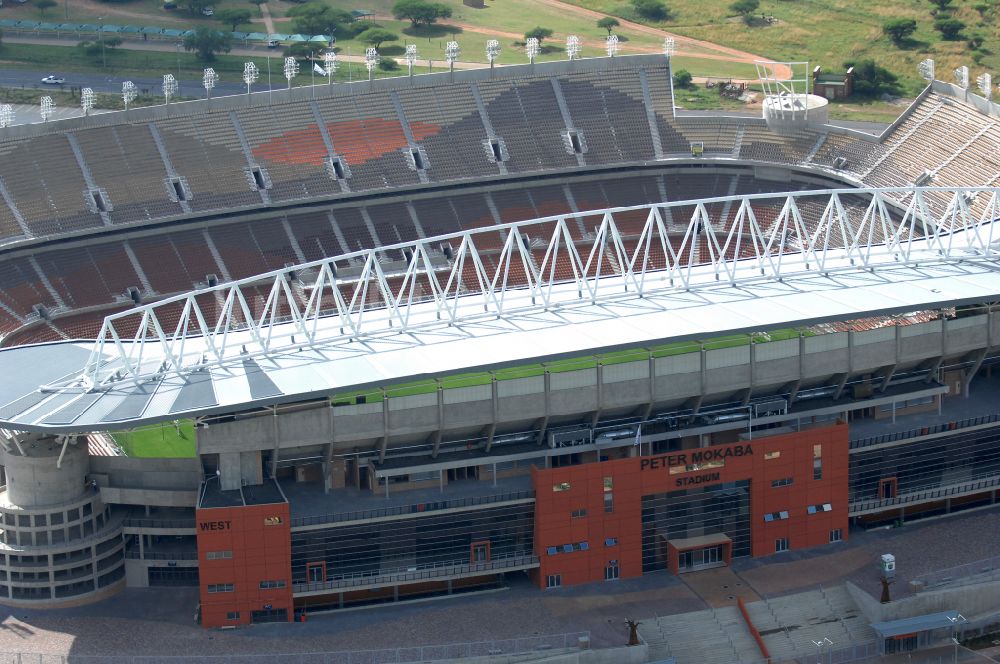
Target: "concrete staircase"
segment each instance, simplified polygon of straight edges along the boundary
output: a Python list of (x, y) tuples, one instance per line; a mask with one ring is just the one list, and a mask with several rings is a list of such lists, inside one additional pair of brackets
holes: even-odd
[(639, 628), (640, 635), (649, 646), (649, 661), (657, 661), (673, 657), (678, 664), (756, 664), (763, 661), (760, 653), (738, 609), (734, 606), (662, 617), (643, 621)]

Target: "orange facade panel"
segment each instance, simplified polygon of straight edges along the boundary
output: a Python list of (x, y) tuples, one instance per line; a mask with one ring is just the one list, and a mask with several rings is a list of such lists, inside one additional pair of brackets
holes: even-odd
[(208, 627), (251, 623), (255, 620), (273, 620), (283, 615), (289, 622), (294, 616), (292, 596), (290, 516), (288, 503), (219, 508), (198, 508), (196, 516), (202, 625)]
[(773, 554), (785, 541), (790, 550), (827, 544), (838, 535), (846, 540), (848, 523), (848, 426), (840, 423), (832, 426), (735, 443), (554, 469), (532, 470), (536, 494), (535, 547), (541, 562), (537, 575), (538, 585), (567, 585), (643, 574), (642, 496), (703, 488), (727, 482), (749, 480), (751, 547), (753, 557)]

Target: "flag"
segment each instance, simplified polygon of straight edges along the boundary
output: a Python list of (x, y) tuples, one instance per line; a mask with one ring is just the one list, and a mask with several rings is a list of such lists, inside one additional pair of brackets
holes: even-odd
[(637, 426), (636, 434), (634, 442), (634, 446), (640, 446), (641, 442), (641, 424)]
[(317, 63), (314, 63), (313, 68), (316, 73), (322, 76), (327, 76), (327, 74), (326, 70)]

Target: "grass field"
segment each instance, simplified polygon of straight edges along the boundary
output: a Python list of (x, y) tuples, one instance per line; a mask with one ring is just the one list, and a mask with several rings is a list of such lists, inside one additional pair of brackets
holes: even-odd
[(128, 456), (146, 458), (193, 458), (196, 454), (195, 435), (193, 421), (189, 420), (180, 420), (178, 425), (167, 423), (126, 432), (119, 432), (114, 434), (115, 440)]

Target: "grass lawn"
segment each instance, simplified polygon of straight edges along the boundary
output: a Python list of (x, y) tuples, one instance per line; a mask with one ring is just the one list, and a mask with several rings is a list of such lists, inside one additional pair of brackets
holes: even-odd
[(128, 456), (146, 458), (193, 458), (196, 454), (195, 435), (193, 421), (189, 420), (181, 420), (177, 428), (172, 422), (126, 432), (119, 432), (114, 434), (115, 440)]

